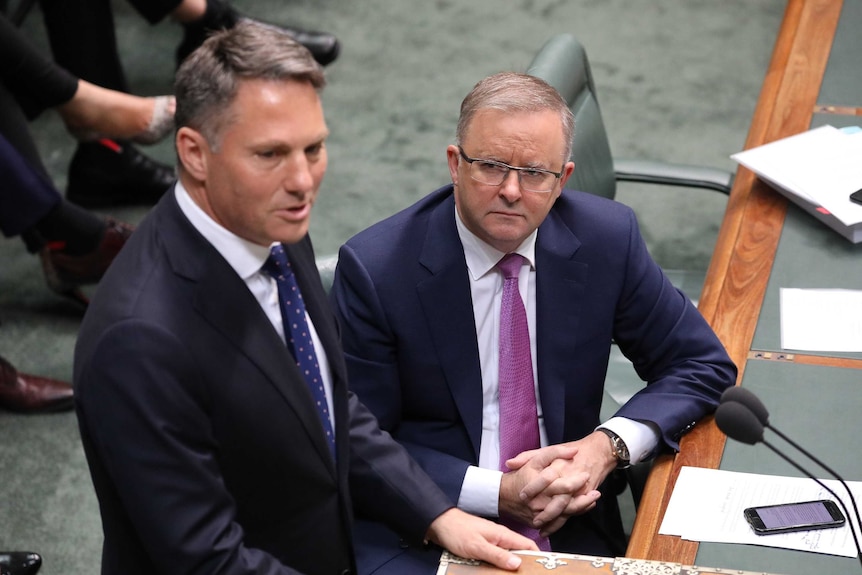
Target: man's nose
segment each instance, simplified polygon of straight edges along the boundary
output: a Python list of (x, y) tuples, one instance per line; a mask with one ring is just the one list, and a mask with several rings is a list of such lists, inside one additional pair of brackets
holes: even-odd
[(522, 193), (520, 184), (519, 173), (515, 170), (509, 170), (500, 186), (500, 194), (510, 202), (514, 202), (521, 198)]
[(307, 159), (304, 155), (298, 155), (293, 161), (289, 162), (284, 180), (285, 187), (289, 192), (302, 193), (307, 193), (313, 190), (314, 183), (314, 179), (311, 172), (311, 167)]

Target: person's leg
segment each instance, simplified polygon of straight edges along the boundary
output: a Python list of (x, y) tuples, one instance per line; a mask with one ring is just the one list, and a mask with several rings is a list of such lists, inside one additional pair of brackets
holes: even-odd
[(44, 167), (39, 163), (37, 168), (30, 164), (4, 136), (0, 134), (0, 179), (3, 183), (0, 193), (0, 231), (7, 237), (21, 236), (31, 253), (46, 249), (67, 256), (78, 257), (97, 251), (105, 236), (108, 226), (103, 219), (88, 211), (65, 200), (44, 173)]
[(126, 137), (142, 143), (154, 143), (167, 135), (173, 128), (174, 101), (172, 95), (155, 98), (143, 98), (104, 88), (77, 78), (41, 54), (23, 34), (0, 14), (0, 55), (0, 81), (13, 96), (27, 117), (31, 120), (47, 108), (57, 109), (70, 132), (79, 139), (95, 140), (99, 137)]
[[(0, 159), (0, 179), (3, 183), (0, 199), (0, 229), (6, 237), (19, 236), (34, 226), (59, 204), (63, 197), (49, 184), (50, 179), (42, 161), (35, 143), (32, 139), (26, 119), (12, 94), (0, 82)], [(29, 251), (34, 252), (43, 246), (25, 238)]]
[(45, 25), (53, 56), (56, 62), (71, 73), (96, 85), (124, 92), (130, 91), (121, 61), (115, 34), (115, 24), (110, 0), (40, 0)]
[(132, 227), (109, 218), (105, 220), (65, 200), (53, 185), (29, 133), (23, 114), (8, 91), (0, 83), (0, 181), (4, 182), (0, 190), (0, 231), (7, 236), (20, 236), (31, 253), (39, 252), (48, 285), (53, 291), (83, 303), (87, 302), (77, 287), (98, 281), (132, 232)]
[(18, 102), (28, 119), (33, 119), (46, 109), (58, 106), (70, 100), (74, 95), (78, 86), (78, 78), (55, 64), (34, 47), (31, 41), (2, 14), (0, 14), (0, 55), (0, 83), (6, 86)]
[[(80, 143), (73, 155), (69, 170), (66, 197), (85, 207), (104, 207), (129, 204), (153, 204), (174, 182), (174, 171), (172, 166), (156, 161), (142, 153), (127, 140), (101, 140), (93, 142)], [(124, 92), (129, 92), (116, 41), (115, 26), (110, 0), (40, 0), (50, 43), (55, 59), (73, 74), (96, 85)]]
[(72, 99), (57, 108), (70, 133), (80, 140), (97, 140), (103, 137), (128, 138), (138, 143), (151, 144), (158, 142), (173, 132), (174, 124), (175, 100), (173, 96), (161, 96), (154, 98), (144, 98), (101, 87), (79, 79), (78, 89)]
[(80, 290), (80, 286), (98, 282), (133, 231), (133, 227), (110, 218), (104, 220), (78, 206), (63, 199), (53, 186), (33, 170), (4, 138), (0, 136), (0, 177), (4, 183), (0, 196), (0, 208), (2, 231), (7, 236), (20, 235), (31, 252), (38, 252), (48, 287), (55, 292), (84, 305), (89, 302)]

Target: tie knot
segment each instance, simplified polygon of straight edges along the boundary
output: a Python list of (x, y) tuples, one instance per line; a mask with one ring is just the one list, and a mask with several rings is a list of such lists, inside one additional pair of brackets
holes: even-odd
[(514, 253), (508, 253), (495, 265), (501, 270), (505, 279), (512, 279), (518, 277), (521, 266), (523, 265), (524, 259), (520, 254)]
[(271, 248), (270, 253), (262, 268), (264, 271), (274, 278), (283, 277), (292, 273), (291, 267), (285, 251), (281, 244), (276, 244)]

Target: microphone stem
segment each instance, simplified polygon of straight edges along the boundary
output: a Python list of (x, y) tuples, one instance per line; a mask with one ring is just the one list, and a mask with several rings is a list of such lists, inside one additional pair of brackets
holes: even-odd
[(783, 433), (767, 423), (766, 426), (788, 443), (813, 461), (839, 481), (847, 492), (854, 510), (857, 523), (862, 530), (862, 520), (860, 516), (859, 510), (853, 494), (849, 487), (839, 474), (837, 473), (827, 465)]
[(791, 459), (765, 440), (762, 440), (762, 443), (792, 466), (814, 481), (834, 497), (840, 505), (849, 519), (849, 525), (857, 552), (857, 558), (862, 565), (862, 551), (851, 516), (846, 505), (841, 498), (837, 496), (833, 490), (827, 486), (820, 480)]

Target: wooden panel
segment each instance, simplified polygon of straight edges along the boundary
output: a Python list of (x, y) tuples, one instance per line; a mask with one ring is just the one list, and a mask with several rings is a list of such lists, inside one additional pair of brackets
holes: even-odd
[[(700, 300), (699, 309), (713, 327), (740, 370), (741, 380), (786, 212), (786, 201), (746, 169), (739, 168)], [(789, 0), (745, 145), (749, 149), (808, 129), (841, 10), (841, 0)], [(684, 465), (715, 468), (719, 465), (725, 439), (709, 417), (682, 440), (680, 453), (675, 456), (666, 456), (657, 461), (647, 483), (644, 497), (639, 508), (627, 556), (688, 564), (693, 563), (697, 552), (697, 543), (657, 534), (662, 518), (680, 469)]]

